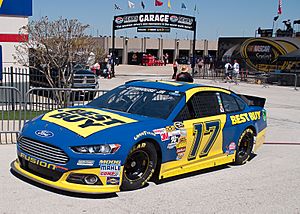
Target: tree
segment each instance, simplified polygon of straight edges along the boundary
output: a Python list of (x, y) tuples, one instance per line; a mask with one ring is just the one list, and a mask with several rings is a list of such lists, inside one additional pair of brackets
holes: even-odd
[(98, 54), (94, 57), (97, 59), (104, 57), (104, 50), (97, 44), (96, 40), (89, 36), (85, 33), (89, 26), (81, 23), (75, 19), (67, 20), (69, 19), (59, 18), (58, 20), (50, 21), (47, 17), (43, 17), (39, 20), (30, 21), (28, 25), (21, 28), (19, 33), (22, 35), (28, 35), (28, 42), (20, 43), (16, 48), (16, 53), (15, 57), (18, 63), (31, 69), (34, 69), (42, 73), (46, 78), (51, 87), (68, 88), (72, 86), (73, 70), (73, 66), (76, 64), (82, 64), (86, 65), (87, 60), (91, 52)]

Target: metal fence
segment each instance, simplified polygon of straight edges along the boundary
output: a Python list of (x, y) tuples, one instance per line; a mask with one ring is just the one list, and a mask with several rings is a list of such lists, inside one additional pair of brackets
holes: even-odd
[(4, 86), (0, 86), (0, 144), (5, 144), (16, 143), (18, 134), (25, 122), (37, 116), (52, 110), (69, 106), (78, 106), (86, 104), (105, 93), (107, 91), (94, 89), (75, 89), (67, 88), (69, 89), (55, 88), (33, 88), (29, 90), (23, 95), (20, 90), (14, 87)]
[[(242, 69), (241, 70), (237, 79), (239, 81), (256, 84), (260, 84), (264, 85), (273, 84), (281, 86), (290, 86), (294, 87), (295, 91), (300, 85), (300, 73), (294, 73), (272, 72), (264, 72), (250, 71)], [(202, 69), (196, 69), (195, 71), (194, 78), (199, 79), (205, 79), (222, 81), (226, 81), (225, 70), (226, 69), (210, 69), (204, 68)]]
[(24, 118), (23, 103), (21, 102), (22, 98), (22, 96), (20, 92), (17, 88), (11, 87), (0, 87), (0, 134), (1, 144), (7, 144), (12, 142), (16, 142), (18, 132), (19, 132), (21, 128), (24, 124)]
[(20, 67), (19, 67), (8, 66), (4, 67), (0, 77), (0, 80), (1, 86), (5, 86), (14, 87), (18, 89), (22, 94), (24, 94), (29, 90), (30, 86), (30, 77), (29, 70), (28, 68)]

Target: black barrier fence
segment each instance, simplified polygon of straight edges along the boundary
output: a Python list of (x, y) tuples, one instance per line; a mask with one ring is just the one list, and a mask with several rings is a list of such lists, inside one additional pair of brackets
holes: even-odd
[(3, 68), (0, 79), (0, 86), (4, 86), (17, 88), (21, 93), (21, 94), (25, 94), (29, 89), (30, 85), (30, 77), (29, 68), (19, 67), (7, 66), (9, 67), (3, 67)]
[(231, 81), (237, 81), (258, 84), (269, 85), (288, 86), (292, 86), (296, 91), (300, 84), (300, 73), (284, 72), (264, 72), (250, 71), (246, 69), (241, 69), (238, 75), (234, 75), (232, 70), (229, 73), (229, 79), (225, 73), (225, 69), (210, 68), (210, 65), (205, 65), (201, 68), (196, 68), (194, 78), (199, 79), (204, 79), (217, 80), (227, 82), (231, 79), (235, 78), (236, 79)]
[(40, 115), (56, 109), (73, 106), (81, 106), (86, 104), (105, 93), (107, 91), (94, 89), (77, 89), (45, 88), (33, 88), (29, 90), (23, 95), (20, 90), (14, 87), (4, 86), (0, 86), (0, 95), (2, 95), (0, 101), (0, 144), (5, 144), (16, 143), (19, 131), (26, 121), (30, 120)]

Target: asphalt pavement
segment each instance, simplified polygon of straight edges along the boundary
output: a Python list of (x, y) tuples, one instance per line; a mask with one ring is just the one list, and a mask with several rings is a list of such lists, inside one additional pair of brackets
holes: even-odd
[[(107, 195), (96, 195), (96, 196), (72, 194), (57, 191), (32, 184), (18, 178), (10, 172), (10, 164), (16, 157), (15, 145), (0, 145), (0, 213), (73, 213), (200, 213), (300, 213), (300, 136), (300, 92), (295, 90), (291, 87), (285, 87), (271, 86), (266, 88), (261, 85), (242, 83), (238, 85), (216, 81), (198, 79), (194, 82), (228, 88), (238, 93), (267, 97), (266, 107), (268, 116), (267, 144), (262, 146), (255, 157), (245, 165), (241, 166), (227, 165), (182, 176), (167, 180), (157, 184), (151, 182), (148, 186), (142, 189), (133, 191)], [(160, 67), (118, 66), (116, 72), (116, 78), (110, 79), (100, 79), (100, 89), (110, 89), (133, 79), (154, 79), (170, 80), (172, 73), (172, 66)]]

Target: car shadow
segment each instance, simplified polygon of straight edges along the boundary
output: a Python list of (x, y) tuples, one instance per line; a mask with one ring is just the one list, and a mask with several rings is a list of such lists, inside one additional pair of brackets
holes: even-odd
[(70, 192), (53, 188), (39, 183), (31, 180), (21, 175), (16, 172), (11, 168), (10, 171), (12, 175), (21, 180), (34, 186), (50, 192), (58, 194), (76, 198), (80, 198), (97, 199), (104, 199), (117, 197), (119, 196), (115, 193), (108, 193), (96, 194), (78, 193)]

